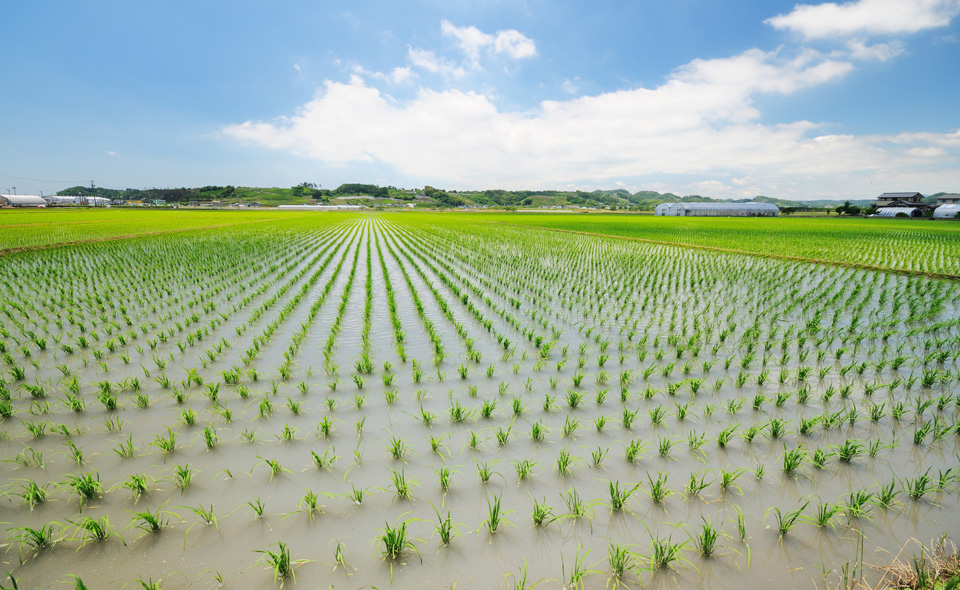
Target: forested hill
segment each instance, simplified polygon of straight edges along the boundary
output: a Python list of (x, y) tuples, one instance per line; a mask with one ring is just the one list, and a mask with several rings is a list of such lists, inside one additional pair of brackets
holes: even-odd
[[(345, 183), (334, 189), (325, 189), (314, 183), (305, 182), (289, 188), (224, 186), (212, 185), (188, 188), (112, 189), (108, 188), (76, 186), (59, 191), (57, 195), (74, 195), (106, 197), (113, 200), (136, 201), (147, 203), (162, 200), (169, 204), (208, 203), (218, 201), (225, 203), (259, 202), (264, 205), (347, 203), (370, 205), (391, 205), (413, 204), (419, 207), (449, 207), (472, 206), (525, 208), (536, 207), (567, 207), (571, 206), (605, 208), (651, 210), (662, 202), (720, 202), (724, 200), (698, 195), (680, 196), (669, 192), (641, 191), (632, 193), (626, 190), (564, 191), (551, 190), (519, 191), (496, 189), (477, 191), (444, 190), (429, 186), (411, 189), (360, 183)], [(843, 204), (844, 200), (816, 200), (793, 201), (762, 196), (749, 199), (739, 199), (734, 202), (755, 201), (773, 203), (783, 208), (794, 207), (835, 207)], [(875, 198), (871, 196), (860, 199), (849, 199), (853, 205), (869, 205)]]

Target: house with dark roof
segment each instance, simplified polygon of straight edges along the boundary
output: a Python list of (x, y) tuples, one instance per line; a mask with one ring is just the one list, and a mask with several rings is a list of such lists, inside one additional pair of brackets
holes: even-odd
[(877, 199), (874, 205), (877, 209), (892, 207), (903, 208), (919, 208), (922, 210), (931, 209), (935, 207), (922, 202), (923, 196), (920, 192), (890, 192), (881, 194)]
[(942, 194), (937, 199), (937, 206), (945, 205), (950, 204), (960, 204), (960, 194)]

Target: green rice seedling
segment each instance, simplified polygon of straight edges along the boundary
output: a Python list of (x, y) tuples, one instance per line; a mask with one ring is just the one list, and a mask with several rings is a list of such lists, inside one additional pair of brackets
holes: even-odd
[(623, 511), (626, 507), (630, 497), (636, 490), (640, 488), (640, 483), (636, 484), (632, 487), (627, 487), (621, 488), (619, 481), (611, 481), (607, 483), (610, 499), (610, 506), (611, 510), (616, 512)]
[(839, 504), (831, 504), (828, 502), (822, 502), (817, 507), (815, 513), (811, 516), (805, 516), (801, 517), (819, 528), (824, 528), (828, 526), (835, 528), (834, 520), (837, 515), (844, 511), (844, 507)]
[(452, 472), (449, 468), (445, 467), (441, 467), (436, 471), (438, 478), (438, 484), (442, 490), (447, 491), (451, 487), (452, 483)]
[(492, 503), (489, 497), (487, 500), (488, 508), (488, 514), (483, 524), (491, 534), (495, 534), (499, 530), (501, 526), (511, 524), (503, 516), (511, 512), (502, 509), (501, 504), (502, 496), (494, 496)]
[(570, 454), (566, 449), (562, 449), (559, 454), (556, 461), (558, 472), (561, 476), (571, 475), (573, 466), (577, 459)]
[(741, 476), (747, 471), (746, 468), (739, 468), (731, 471), (721, 468), (721, 473), (719, 481), (720, 487), (722, 492), (726, 491), (728, 488), (733, 487), (742, 493), (742, 491), (735, 482)]
[(623, 410), (621, 422), (623, 429), (629, 431), (632, 427), (632, 425), (637, 415), (639, 410), (635, 411), (631, 411), (625, 408)]
[(531, 425), (531, 439), (537, 442), (543, 442), (546, 437), (548, 429), (539, 420)]
[(169, 525), (169, 516), (171, 515), (179, 519), (179, 516), (174, 513), (167, 512), (161, 507), (153, 511), (147, 510), (132, 513), (133, 517), (132, 526), (140, 529), (149, 534), (156, 534)]
[(706, 482), (706, 474), (696, 472), (692, 472), (690, 475), (689, 480), (685, 488), (685, 494), (688, 496), (699, 496), (700, 493), (709, 486), (711, 482)]
[(181, 489), (181, 492), (185, 491), (190, 484), (194, 471), (190, 469), (189, 464), (181, 466), (175, 466), (175, 469), (173, 478), (173, 482), (175, 486)]
[(150, 480), (148, 475), (142, 473), (140, 474), (132, 474), (123, 482), (120, 485), (130, 490), (135, 500), (138, 499), (142, 495), (147, 493), (150, 484)]
[(521, 482), (531, 477), (533, 473), (533, 469), (536, 465), (536, 463), (529, 459), (520, 460), (514, 461), (514, 466), (518, 477), (518, 481)]
[(40, 469), (44, 469), (45, 466), (44, 455), (43, 451), (38, 451), (29, 447), (22, 450), (22, 451), (11, 459), (5, 459), (4, 462), (12, 462), (24, 467), (32, 467)]
[(649, 411), (650, 420), (652, 425), (657, 426), (662, 425), (666, 417), (666, 410), (661, 406), (657, 406), (657, 407)]
[(797, 521), (803, 513), (810, 502), (805, 502), (801, 507), (796, 510), (786, 513), (782, 513), (778, 507), (773, 507), (772, 510), (774, 511), (775, 515), (777, 530), (781, 538), (787, 534), (795, 525)]
[(196, 422), (197, 416), (197, 412), (191, 408), (181, 411), (181, 421), (184, 425), (189, 426), (193, 426)]
[(880, 489), (876, 496), (876, 500), (877, 505), (884, 509), (890, 508), (896, 504), (900, 491), (895, 488), (896, 480), (891, 480), (888, 484), (880, 486)]
[(498, 427), (495, 432), (495, 435), (499, 446), (502, 447), (506, 445), (509, 441), (510, 435), (512, 428), (512, 422), (511, 425), (504, 429), (502, 427)]
[(547, 413), (552, 412), (556, 404), (556, 397), (549, 394), (544, 394), (544, 400), (542, 406), (543, 411)]
[(777, 419), (771, 419), (767, 424), (769, 431), (770, 437), (776, 440), (784, 437), (787, 433), (787, 427), (789, 423), (789, 420)]
[(654, 481), (649, 474), (647, 475), (650, 486), (648, 493), (654, 503), (659, 504), (663, 502), (668, 497), (674, 493), (667, 486), (667, 475), (664, 473), (658, 473), (658, 478)]
[(410, 450), (403, 439), (393, 436), (390, 442), (386, 447), (389, 455), (396, 460), (403, 460), (404, 455)]
[(631, 571), (635, 568), (635, 554), (627, 547), (622, 547), (617, 543), (610, 542), (608, 548), (608, 562), (612, 577), (616, 580), (615, 585), (625, 584), (622, 580), (626, 577), (627, 573)]
[(132, 439), (132, 435), (129, 435), (128, 439), (118, 444), (118, 446), (113, 449), (116, 455), (122, 458), (131, 458), (135, 456), (137, 449), (134, 445)]
[(467, 445), (471, 450), (475, 451), (479, 450), (482, 441), (477, 433), (471, 430), (468, 436), (468, 440)]
[(679, 543), (673, 542), (671, 538), (664, 539), (655, 535), (651, 542), (650, 565), (650, 570), (665, 569), (674, 567), (674, 564), (679, 564), (684, 562), (683, 551), (690, 540)]
[(906, 478), (903, 481), (903, 486), (909, 497), (913, 500), (918, 501), (922, 499), (924, 495), (933, 490), (935, 486), (932, 479), (929, 475), (930, 469), (914, 479)]
[(437, 415), (428, 411), (421, 406), (420, 409), (420, 413), (418, 419), (422, 422), (424, 426), (428, 427), (432, 425), (433, 421), (437, 418)]
[(658, 452), (661, 457), (668, 457), (673, 447), (676, 442), (672, 437), (664, 437), (660, 436), (658, 440)]
[(84, 456), (82, 449), (77, 446), (72, 440), (68, 440), (64, 443), (68, 448), (67, 456), (71, 458), (77, 465), (81, 465), (85, 463)]
[(318, 470), (330, 469), (338, 458), (338, 457), (335, 453), (334, 447), (329, 447), (324, 451), (323, 455), (319, 455), (316, 451), (311, 450), (311, 455), (315, 465)]
[(363, 502), (367, 496), (367, 490), (364, 488), (358, 488), (351, 484), (352, 488), (351, 491), (347, 495), (348, 499), (354, 503), (358, 506), (362, 506)]
[[(916, 425), (913, 434), (913, 443), (918, 446), (923, 445), (927, 436), (933, 428), (933, 422), (927, 422), (920, 425)], [(919, 416), (921, 414), (918, 413), (915, 415)]]
[(255, 553), (260, 553), (261, 557), (257, 563), (264, 565), (273, 572), (274, 582), (280, 582), (281, 589), (286, 578), (291, 578), (296, 581), (294, 570), (297, 566), (309, 561), (305, 559), (293, 560), (288, 547), (284, 542), (277, 542), (278, 551), (264, 550), (259, 550)]
[(485, 400), (481, 408), (480, 412), (480, 416), (484, 419), (491, 419), (496, 408), (496, 400), (494, 399), (492, 400)]
[(20, 492), (14, 492), (14, 495), (19, 497), (28, 505), (31, 510), (37, 505), (43, 503), (48, 498), (48, 483), (40, 484), (30, 480), (26, 480), (26, 482), (21, 484)]
[(717, 443), (720, 448), (725, 448), (730, 441), (734, 438), (735, 434), (739, 427), (739, 424), (732, 424), (720, 432), (717, 436)]
[(640, 439), (636, 439), (629, 442), (625, 449), (625, 457), (628, 463), (635, 463), (646, 453), (646, 445)]
[(151, 444), (158, 448), (166, 454), (173, 453), (176, 449), (176, 435), (168, 426), (167, 431), (167, 436), (156, 435), (154, 440)]
[(32, 422), (24, 420), (22, 423), (30, 434), (32, 435), (34, 439), (40, 439), (46, 436), (46, 430), (50, 423), (46, 421)]
[(594, 468), (600, 468), (609, 451), (609, 448), (604, 448), (598, 447), (597, 449), (591, 452), (591, 456)]
[(567, 390), (567, 400), (569, 408), (573, 410), (577, 409), (582, 404), (584, 395), (582, 392), (578, 392), (573, 390)]
[(318, 503), (318, 497), (316, 493), (308, 489), (300, 500), (299, 507), (301, 510), (306, 509), (309, 517), (312, 518), (317, 514), (322, 513), (322, 509)]
[(581, 556), (582, 546), (578, 544), (576, 553), (568, 575), (566, 569), (566, 565), (561, 561), (563, 573), (562, 579), (567, 581), (563, 587), (582, 590), (585, 588), (585, 580), (587, 576), (594, 575), (601, 573), (599, 570), (592, 569), (593, 565), (587, 566), (585, 562), (591, 550), (588, 550)]
[(333, 423), (329, 416), (324, 416), (321, 420), (317, 422), (316, 429), (319, 435), (324, 438), (329, 438), (332, 434), (333, 427)]
[(265, 511), (265, 505), (259, 497), (257, 498), (246, 502), (246, 504), (250, 510), (254, 513), (257, 519), (263, 518)]
[(450, 418), (451, 422), (458, 423), (462, 423), (467, 421), (471, 413), (468, 409), (461, 405), (458, 400), (449, 410)]
[(386, 560), (398, 560), (405, 551), (411, 550), (419, 556), (419, 551), (408, 533), (407, 528), (409, 521), (402, 521), (397, 527), (390, 527), (387, 522), (383, 531), (377, 539), (382, 543), (384, 548), (382, 554)]
[(593, 513), (592, 507), (601, 501), (599, 500), (586, 502), (581, 498), (579, 494), (575, 489), (571, 488), (566, 495), (561, 495), (568, 509), (568, 517), (576, 519), (583, 517), (591, 517)]
[(501, 475), (497, 472), (492, 470), (492, 468), (485, 462), (477, 462), (476, 464), (478, 475), (479, 481), (483, 484), (487, 484), (493, 475)]
[(23, 554), (24, 550), (36, 552), (54, 547), (62, 538), (59, 533), (60, 522), (52, 521), (38, 528), (26, 527), (18, 527), (11, 530), (13, 539), (19, 543), (20, 559), (23, 560)]
[(846, 512), (848, 519), (863, 518), (869, 511), (871, 502), (874, 496), (872, 493), (860, 490), (850, 493), (844, 507), (844, 511)]
[(783, 472), (788, 475), (792, 475), (802, 466), (807, 454), (805, 450), (800, 445), (790, 450), (784, 443), (784, 454), (782, 458)]
[(828, 460), (833, 456), (833, 452), (829, 452), (823, 449), (819, 448), (812, 454), (812, 462), (817, 469), (824, 469)]
[(700, 555), (704, 557), (710, 557), (715, 553), (718, 547), (718, 543), (721, 532), (711, 524), (713, 523), (705, 517), (701, 517), (702, 523), (699, 531), (693, 536), (692, 540)]
[(538, 527), (548, 525), (557, 519), (554, 514), (553, 509), (545, 501), (541, 503), (534, 498), (534, 505), (531, 515), (534, 525)]
[(837, 457), (841, 462), (848, 463), (852, 462), (857, 457), (863, 453), (863, 444), (855, 440), (847, 439), (843, 444), (837, 446), (835, 452)]
[(417, 482), (413, 478), (408, 479), (405, 475), (405, 469), (398, 472), (392, 469), (391, 481), (397, 498), (404, 500), (413, 500), (412, 492)]
[(72, 489), (75, 494), (80, 498), (81, 502), (91, 500), (103, 494), (103, 488), (98, 471), (94, 471), (78, 475), (70, 474), (65, 477), (65, 484)]
[(75, 524), (77, 532), (81, 532), (87, 536), (81, 545), (82, 546), (89, 542), (100, 542), (104, 541), (114, 534), (108, 520), (108, 516), (104, 515), (98, 519), (87, 517)]
[(569, 416), (568, 415), (564, 423), (563, 432), (563, 436), (566, 438), (573, 438), (576, 432), (580, 426), (580, 420)]

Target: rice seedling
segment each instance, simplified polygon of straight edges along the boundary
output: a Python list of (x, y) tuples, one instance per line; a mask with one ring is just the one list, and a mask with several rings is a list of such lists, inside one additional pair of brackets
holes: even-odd
[(533, 522), (535, 526), (539, 527), (548, 525), (557, 519), (551, 507), (545, 502), (540, 502), (534, 499), (534, 504), (531, 516)]
[(296, 560), (292, 559), (288, 546), (282, 542), (277, 542), (277, 551), (265, 550), (257, 550), (261, 555), (257, 563), (265, 566), (272, 571), (274, 583), (279, 582), (281, 589), (286, 578), (291, 578), (296, 582), (295, 568), (300, 565), (308, 562), (310, 560), (302, 559)]
[(790, 512), (784, 513), (777, 507), (771, 508), (775, 515), (776, 525), (777, 530), (781, 538), (787, 534), (794, 526), (810, 502), (806, 502), (799, 508)]
[(610, 499), (610, 506), (611, 510), (616, 512), (623, 511), (626, 507), (630, 497), (636, 490), (640, 488), (640, 483), (636, 484), (632, 487), (627, 486), (621, 489), (619, 481), (609, 481), (608, 488)]

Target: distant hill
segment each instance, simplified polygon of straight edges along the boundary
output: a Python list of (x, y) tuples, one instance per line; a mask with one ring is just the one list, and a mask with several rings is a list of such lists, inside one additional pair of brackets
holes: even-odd
[[(783, 208), (834, 208), (844, 204), (844, 200), (816, 199), (796, 201), (775, 198), (759, 195), (751, 199), (724, 200), (695, 194), (680, 196), (674, 193), (643, 190), (632, 193), (624, 189), (581, 191), (542, 190), (520, 191), (493, 189), (478, 191), (448, 191), (427, 186), (422, 189), (401, 189), (391, 186), (382, 187), (374, 184), (346, 183), (334, 189), (323, 189), (315, 184), (305, 182), (290, 188), (267, 188), (231, 186), (205, 186), (196, 188), (140, 189), (119, 190), (78, 186), (59, 191), (57, 195), (79, 195), (100, 196), (112, 199), (150, 202), (161, 199), (171, 204), (206, 203), (217, 200), (226, 203), (257, 201), (267, 206), (314, 203), (345, 202), (370, 206), (402, 206), (405, 202), (421, 207), (441, 207), (478, 206), (500, 208), (585, 207), (650, 211), (660, 203), (677, 202), (758, 202), (771, 203)], [(849, 200), (852, 205), (869, 206), (875, 199)], [(923, 201), (933, 203), (942, 192), (926, 197)]]

